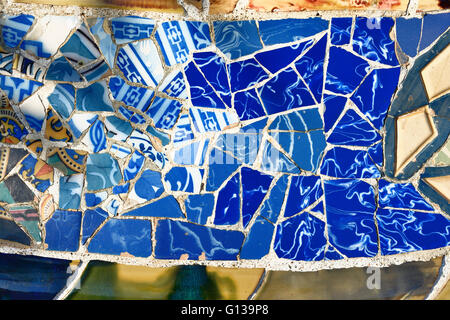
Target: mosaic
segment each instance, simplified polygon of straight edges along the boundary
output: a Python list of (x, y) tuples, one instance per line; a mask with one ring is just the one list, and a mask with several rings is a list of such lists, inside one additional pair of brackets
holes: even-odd
[(253, 261), (257, 267), (276, 269), (297, 263), (337, 263), (341, 260), (385, 257), (448, 247), (450, 243), (448, 138), (450, 131), (449, 96), (450, 23), (449, 12), (414, 18), (381, 18), (351, 17), (229, 21), (156, 20), (137, 16), (104, 17), (3, 15), (1, 19), (0, 87), (1, 91), (0, 126), (0, 237), (3, 245), (35, 253), (57, 252), (114, 261), (137, 261), (143, 264), (206, 261)]

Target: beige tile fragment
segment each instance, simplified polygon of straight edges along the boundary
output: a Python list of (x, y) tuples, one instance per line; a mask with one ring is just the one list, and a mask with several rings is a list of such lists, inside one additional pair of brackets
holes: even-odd
[(428, 184), (437, 192), (448, 201), (450, 201), (450, 175), (446, 175), (448, 176), (434, 177), (424, 178), (424, 181)]
[(450, 92), (450, 44), (438, 54), (438, 55), (421, 70), (421, 76), (430, 102), (435, 99), (444, 95)]

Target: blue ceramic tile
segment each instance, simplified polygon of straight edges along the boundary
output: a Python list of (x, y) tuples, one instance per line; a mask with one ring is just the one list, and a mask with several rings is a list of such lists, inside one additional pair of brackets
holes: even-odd
[(150, 104), (152, 99), (154, 95), (154, 91), (144, 88), (130, 85), (126, 84), (124, 80), (119, 77), (111, 77), (109, 81), (109, 88), (115, 100), (122, 101), (125, 105), (133, 107), (141, 111), (145, 112)]
[(382, 208), (388, 207), (392, 208), (405, 209), (417, 209), (421, 210), (434, 211), (434, 208), (419, 194), (411, 183), (391, 183), (387, 180), (379, 179), (379, 206)]
[(87, 207), (92, 207), (96, 206), (100, 204), (105, 200), (106, 200), (107, 196), (108, 195), (106, 191), (101, 191), (103, 192), (93, 193), (84, 193), (85, 201)]
[(66, 58), (62, 57), (59, 57), (52, 62), (49, 67), (46, 74), (45, 79), (48, 80), (60, 81), (69, 82), (78, 82), (83, 81), (83, 79), (78, 71), (75, 70), (72, 65), (68, 62)]
[(186, 65), (184, 70), (190, 89), (190, 96), (193, 106), (212, 108), (224, 108), (226, 107), (223, 101), (219, 97), (216, 93), (213, 88), (206, 80), (199, 70), (195, 65), (194, 62), (190, 62), (190, 63)]
[(127, 184), (119, 185), (114, 186), (112, 190), (113, 194), (117, 195), (122, 194), (127, 194), (129, 190), (130, 185), (129, 183), (125, 183)]
[(101, 59), (79, 70), (80, 74), (88, 81), (90, 82), (100, 80), (108, 76), (110, 71), (110, 69), (106, 61), (102, 59)]
[(419, 190), (432, 201), (438, 205), (441, 209), (447, 213), (450, 213), (450, 205), (447, 198), (440, 192), (436, 190), (427, 182), (424, 179), (428, 178), (450, 176), (450, 166), (445, 167), (427, 167), (424, 171), (420, 177), (419, 184)]
[(144, 133), (138, 130), (134, 130), (131, 134), (128, 140), (129, 143), (153, 162), (158, 168), (162, 169), (165, 165), (168, 160), (166, 156), (162, 152), (158, 152), (153, 146), (148, 136)]
[(133, 187), (133, 193), (140, 199), (144, 201), (153, 200), (151, 199), (158, 198), (164, 191), (164, 187), (162, 183), (161, 176), (159, 172), (146, 169), (142, 173), (138, 179)]
[(340, 260), (344, 258), (341, 254), (339, 254), (335, 248), (333, 246), (329, 245), (325, 253), (324, 260)]
[(293, 260), (316, 261), (323, 259), (327, 243), (327, 241), (324, 235), (325, 227), (325, 223), (313, 216), (307, 213), (302, 214), (289, 219), (279, 224), (277, 227), (274, 244), (274, 250), (278, 257)]
[(239, 133), (246, 133), (250, 134), (255, 133), (262, 133), (262, 132), (267, 125), (268, 121), (268, 117), (267, 117), (262, 118), (262, 119), (254, 121), (247, 121), (245, 125), (243, 125), (241, 129), (240, 128)]
[(267, 219), (273, 223), (275, 223), (277, 220), (282, 208), (286, 193), (286, 189), (288, 181), (288, 175), (282, 175), (271, 189), (268, 197), (263, 203), (260, 210), (260, 215)]
[(3, 42), (7, 47), (12, 48), (16, 48), (20, 43), (32, 25), (34, 20), (34, 16), (23, 14), (12, 16), (6, 15), (2, 17), (1, 28), (1, 33)]
[(321, 39), (298, 60), (295, 64), (296, 69), (304, 80), (315, 97), (316, 101), (321, 101), (324, 77), (324, 63), (327, 45), (328, 36), (324, 35)]
[(51, 95), (48, 96), (48, 100), (53, 108), (53, 109), (57, 111), (59, 115), (65, 119), (67, 119), (75, 108), (75, 90), (73, 86), (69, 84), (57, 84), (54, 89)]
[(106, 32), (104, 26), (105, 22), (105, 18), (99, 16), (95, 21), (90, 29), (91, 32), (98, 41), (99, 46), (102, 53), (110, 67), (113, 67), (117, 49), (117, 47), (114, 43), (110, 34)]
[(163, 22), (157, 29), (155, 37), (158, 42), (164, 57), (166, 64), (170, 66), (180, 63), (186, 62), (189, 56), (190, 52), (208, 47), (211, 43), (208, 23), (195, 21), (170, 21), (166, 22)]
[(60, 52), (72, 63), (76, 66), (80, 66), (88, 64), (93, 61), (100, 57), (101, 54), (99, 49), (88, 29), (83, 23), (71, 36), (60, 49)]
[(399, 64), (395, 53), (395, 42), (391, 39), (389, 34), (394, 24), (394, 20), (389, 17), (374, 18), (356, 17), (355, 26), (352, 43), (354, 51), (370, 60), (393, 66)]
[(231, 133), (229, 134), (223, 134), (219, 136), (216, 143), (216, 147), (228, 152), (241, 162), (252, 165), (256, 159), (259, 148), (262, 142), (262, 134), (235, 134)]
[(273, 74), (286, 67), (305, 51), (308, 50), (314, 41), (312, 39), (302, 42), (293, 44), (283, 47), (276, 49), (261, 52), (255, 55), (256, 60)]
[(213, 148), (209, 156), (209, 166), (207, 179), (206, 184), (206, 191), (213, 191), (217, 190), (230, 175), (237, 170), (241, 163), (239, 160), (220, 150), (216, 148)]
[(80, 211), (69, 211), (57, 209), (46, 223), (45, 226), (46, 233), (45, 242), (47, 250), (56, 251), (70, 251), (74, 252), (78, 250), (82, 215)]
[(128, 181), (134, 178), (142, 168), (144, 164), (145, 158), (140, 152), (136, 151), (134, 151), (127, 164), (123, 172), (124, 180)]
[(19, 175), (25, 180), (31, 183), (38, 191), (43, 192), (47, 190), (50, 186), (52, 182), (53, 177), (44, 174), (42, 176), (38, 174), (39, 172), (35, 169), (42, 165), (41, 170), (45, 171), (51, 168), (41, 161), (43, 160), (38, 160), (33, 154), (29, 154), (26, 158), (22, 160), (20, 164)]
[(229, 76), (227, 71), (227, 67), (224, 60), (219, 56), (213, 52), (199, 52), (193, 54), (194, 61), (205, 77), (205, 78), (214, 89), (228, 106), (231, 106), (231, 96), (230, 91)]
[(267, 74), (258, 62), (253, 58), (245, 60), (231, 63), (228, 67), (230, 83), (232, 92), (243, 90), (253, 86), (262, 81), (268, 78)]
[(179, 101), (175, 100), (158, 97), (155, 98), (149, 109), (147, 110), (146, 114), (150, 116), (152, 119), (156, 128), (165, 129), (171, 129), (175, 124), (181, 110), (182, 105)]
[(6, 94), (9, 100), (14, 104), (18, 104), (31, 95), (40, 87), (43, 85), (42, 83), (30, 80), (13, 77), (8, 76), (0, 75), (0, 87)]
[(145, 205), (122, 214), (122, 216), (128, 216), (151, 217), (156, 217), (179, 218), (185, 218), (176, 199), (171, 195), (167, 196)]
[(0, 53), (0, 70), (1, 70), (11, 75), (13, 66), (14, 53)]
[(165, 175), (164, 179), (170, 191), (180, 191), (198, 193), (200, 189), (203, 177), (204, 171), (203, 169), (194, 168), (190, 167), (172, 167)]
[(209, 139), (205, 139), (203, 140), (194, 142), (187, 145), (179, 149), (175, 150), (173, 158), (173, 162), (180, 165), (192, 165), (203, 166), (205, 158), (209, 143)]
[(110, 138), (121, 141), (125, 141), (129, 135), (130, 135), (133, 129), (131, 125), (126, 121), (115, 116), (108, 116), (105, 120), (105, 126), (107, 130), (108, 136)]
[(83, 216), (82, 231), (82, 244), (85, 244), (86, 242), (93, 234), (98, 228), (108, 217), (108, 213), (99, 207), (94, 209), (90, 209), (85, 211)]
[(190, 108), (189, 110), (191, 118), (193, 122), (196, 132), (203, 133), (213, 131), (221, 131), (230, 126), (239, 122), (239, 120), (235, 113), (230, 111), (212, 110), (205, 110), (197, 108)]
[(108, 91), (107, 86), (105, 81), (99, 81), (101, 82), (96, 82), (84, 88), (80, 88), (76, 90), (76, 106), (77, 110), (82, 111), (114, 111), (114, 108), (112, 107), (112, 103), (108, 95)]
[(234, 98), (234, 108), (238, 115), (240, 120), (243, 121), (261, 117), (266, 115), (264, 108), (257, 94), (256, 89), (252, 89), (235, 93)]
[(213, 194), (197, 194), (195, 195), (190, 195), (186, 198), (184, 202), (186, 210), (187, 215), (187, 219), (191, 222), (201, 224), (206, 224), (208, 218), (212, 215), (214, 207), (215, 198)]
[(214, 223), (216, 225), (234, 225), (238, 223), (240, 219), (241, 197), (241, 193), (240, 188), (241, 181), (239, 173), (236, 173), (225, 185), (222, 189), (219, 190), (216, 205)]
[(344, 178), (379, 178), (381, 175), (379, 171), (368, 155), (367, 151), (361, 150), (352, 150), (339, 147), (332, 148), (324, 156), (320, 170), (320, 173), (331, 177)]
[(0, 239), (19, 243), (28, 246), (32, 244), (30, 237), (13, 221), (8, 219), (2, 218), (0, 218)]
[(335, 17), (337, 18), (332, 18), (331, 22), (330, 35), (330, 41), (332, 45), (345, 45), (350, 43), (350, 39), (353, 19), (350, 17)]
[(257, 26), (255, 21), (215, 21), (213, 22), (216, 45), (228, 58), (233, 59), (248, 55), (262, 48), (262, 45), (260, 40)]
[(90, 127), (87, 134), (86, 134), (82, 140), (94, 153), (104, 150), (107, 146), (107, 142), (105, 132), (105, 127), (103, 123), (98, 119), (93, 122), (93, 123)]
[(324, 95), (324, 101), (325, 109), (323, 117), (324, 117), (324, 129), (326, 133), (332, 128), (342, 112), (347, 102), (347, 98), (340, 96), (328, 95)]
[(119, 200), (112, 198), (107, 204), (105, 208), (111, 216), (117, 216), (117, 214), (119, 207), (121, 203)]
[(400, 72), (400, 68), (392, 68), (390, 69), (379, 69), (373, 70), (351, 97), (351, 99), (361, 111), (372, 123), (379, 131), (382, 128), (388, 109), (390, 105), (392, 96), (396, 90)]
[(323, 128), (323, 124), (322, 119), (317, 108), (312, 108), (310, 109), (300, 110), (277, 116), (272, 122), (269, 127), (269, 130), (294, 131), (307, 131), (312, 130), (319, 129)]
[(197, 225), (185, 222), (168, 220), (160, 220), (156, 228), (156, 235), (155, 258), (160, 259), (179, 259), (183, 256), (190, 260), (200, 260), (202, 256), (207, 260), (236, 260), (245, 235), (238, 231), (230, 231), (211, 228)]
[(363, 59), (341, 48), (331, 46), (329, 52), (329, 59), (325, 84), (325, 89), (336, 93), (347, 94), (353, 92), (361, 82), (368, 72), (370, 67), (368, 63)]
[(163, 67), (161, 62), (159, 56), (156, 46), (152, 40), (148, 39), (149, 40), (142, 40), (138, 42), (130, 43), (121, 48), (117, 56), (116, 64), (119, 69), (127, 80), (131, 82), (155, 87), (163, 77), (164, 73)]
[(274, 226), (262, 217), (257, 217), (251, 228), (249, 233), (246, 238), (240, 253), (240, 259), (260, 259), (266, 255), (267, 255), (270, 249), (270, 245), (272, 240), (272, 236), (274, 231)]
[(137, 257), (147, 257), (151, 255), (152, 251), (152, 246), (151, 235), (152, 229), (150, 221), (125, 219), (127, 220), (110, 219), (99, 231), (90, 242), (88, 246), (88, 251), (92, 253), (106, 254), (115, 255), (126, 254)]
[(316, 215), (317, 216), (323, 216), (325, 211), (324, 212), (324, 208), (323, 201), (320, 201), (317, 205), (312, 208), (307, 210), (309, 212)]
[(435, 213), (418, 212), (405, 210), (378, 209), (376, 216), (379, 230), (381, 251), (382, 255), (388, 255), (423, 250), (429, 250), (450, 245), (450, 221), (442, 215)]
[(100, 153), (98, 154), (89, 154), (87, 161), (86, 167), (86, 171), (87, 189), (91, 191), (91, 190), (95, 190), (102, 189), (114, 186), (118, 184), (122, 178), (122, 175), (117, 161), (108, 154), (104, 153)]
[(284, 155), (281, 151), (274, 147), (272, 143), (268, 141), (265, 142), (262, 158), (261, 169), (272, 172), (296, 173), (300, 173), (300, 170), (295, 163)]
[(151, 38), (150, 37), (154, 28), (155, 22), (151, 19), (135, 16), (123, 16), (110, 19), (112, 33), (117, 44), (122, 44), (130, 42), (147, 38)]
[(243, 225), (245, 229), (259, 207), (264, 198), (269, 190), (273, 177), (247, 167), (242, 167), (241, 171), (242, 189), (242, 211)]
[(422, 28), (422, 18), (415, 18), (397, 17), (396, 20), (396, 35), (397, 41), (401, 48), (404, 53), (411, 57), (416, 57), (418, 50), (418, 45), (420, 40)]
[(73, 175), (60, 177), (59, 184), (59, 207), (62, 209), (75, 209), (75, 210), (80, 208), (81, 198), (83, 184), (84, 174), (75, 174)]
[(267, 82), (261, 87), (259, 88), (259, 92), (262, 101), (268, 114), (272, 114), (300, 107), (314, 105), (315, 103), (308, 89), (292, 68), (290, 68), (281, 72)]
[(181, 114), (176, 124), (175, 128), (175, 132), (172, 141), (175, 143), (191, 140), (194, 138), (194, 134), (193, 134), (191, 125), (189, 117), (187, 114)]
[(332, 180), (324, 181), (326, 212), (326, 217), (328, 232), (328, 237), (331, 244), (348, 257), (374, 257), (378, 252), (378, 242), (377, 231), (374, 220), (375, 204), (375, 191), (372, 186), (365, 182), (358, 180), (346, 179), (340, 180)]
[(183, 99), (187, 99), (187, 93), (186, 86), (182, 72), (175, 70), (169, 73), (159, 85), (159, 90), (164, 93), (171, 97)]
[(382, 142), (375, 144), (368, 148), (368, 152), (369, 156), (373, 162), (377, 165), (381, 167), (383, 166), (383, 143)]
[(280, 145), (300, 168), (307, 171), (315, 172), (318, 168), (326, 145), (325, 137), (322, 130), (316, 130), (305, 133), (303, 132), (270, 132), (270, 134)]
[(130, 154), (131, 154), (131, 150), (129, 148), (116, 144), (112, 144), (110, 150), (111, 153), (117, 157), (121, 159), (125, 158), (126, 157)]
[(419, 51), (421, 51), (427, 47), (436, 40), (439, 36), (445, 32), (450, 25), (449, 19), (450, 15), (449, 13), (441, 13), (437, 14), (425, 14), (423, 20), (422, 33)]
[(292, 176), (284, 214), (285, 217), (289, 217), (294, 215), (300, 212), (317, 201), (323, 194), (322, 186), (320, 177), (316, 176)]
[(155, 138), (164, 146), (168, 145), (170, 142), (170, 135), (167, 133), (156, 129), (150, 125), (146, 128), (146, 132), (148, 132), (151, 136)]
[(378, 141), (381, 140), (381, 136), (367, 121), (362, 118), (353, 110), (349, 109), (340, 120), (327, 139), (327, 142), (333, 144), (337, 145), (360, 146), (369, 146)]
[(308, 19), (293, 19), (271, 20), (265, 20), (259, 21), (259, 30), (262, 40), (265, 45), (271, 45), (280, 43), (284, 43), (301, 40), (302, 39), (313, 35), (328, 29), (329, 22), (320, 18), (310, 18)]

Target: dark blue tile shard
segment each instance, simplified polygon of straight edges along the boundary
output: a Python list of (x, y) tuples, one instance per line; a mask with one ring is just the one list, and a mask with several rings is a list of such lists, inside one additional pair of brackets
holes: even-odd
[(315, 97), (316, 101), (321, 101), (324, 77), (324, 62), (327, 44), (328, 35), (324, 35), (321, 39), (298, 60), (295, 64), (296, 69), (304, 80)]
[(240, 120), (243, 121), (261, 117), (266, 115), (264, 108), (257, 94), (256, 89), (249, 89), (251, 90), (237, 92), (234, 96), (234, 108), (238, 115)]
[(324, 258), (324, 260), (340, 260), (344, 258), (333, 246), (329, 245), (326, 250)]
[(218, 193), (216, 205), (215, 214), (214, 225), (234, 225), (239, 222), (240, 218), (241, 198), (241, 189), (240, 185), (241, 183), (240, 174), (236, 173), (225, 185)]
[(152, 229), (151, 222), (147, 220), (119, 219), (112, 218), (106, 222), (106, 223), (91, 240), (88, 246), (88, 251), (92, 253), (115, 255), (130, 255), (136, 257), (147, 257), (151, 255), (152, 251), (152, 238), (151, 240)]
[(300, 212), (315, 203), (323, 194), (322, 186), (320, 177), (316, 176), (292, 176), (284, 214), (285, 217), (289, 217), (294, 215)]
[(432, 185), (430, 181), (434, 178), (446, 177), (450, 176), (450, 166), (444, 167), (427, 167), (424, 171), (420, 177), (418, 189), (432, 201), (438, 205), (444, 211), (448, 214), (450, 214), (450, 204), (446, 196), (442, 194), (442, 192), (438, 190)]
[(67, 60), (67, 59), (63, 57), (59, 57), (52, 62), (49, 67), (46, 74), (45, 79), (48, 80), (58, 81), (71, 82), (79, 82), (84, 80), (81, 76), (73, 67)]
[(251, 220), (254, 214), (260, 205), (268, 191), (272, 181), (273, 177), (247, 167), (241, 167), (242, 191), (242, 213), (243, 225), (245, 229)]
[(450, 25), (450, 13), (442, 13), (438, 14), (426, 14), (423, 19), (422, 33), (419, 51), (421, 51), (427, 47), (436, 40), (439, 36), (445, 32)]
[(198, 52), (193, 54), (193, 58), (196, 64), (202, 72), (206, 79), (211, 85), (227, 105), (231, 107), (231, 97), (230, 90), (229, 77), (226, 64), (224, 60), (214, 52)]
[(327, 142), (336, 145), (359, 146), (369, 146), (378, 141), (381, 140), (381, 136), (367, 121), (362, 118), (353, 110), (349, 109), (337, 124), (327, 139)]
[(122, 214), (122, 216), (150, 217), (156, 217), (179, 218), (184, 218), (184, 215), (181, 210), (178, 201), (171, 195), (169, 195), (143, 206), (139, 207), (127, 212)]
[(187, 218), (190, 222), (201, 224), (206, 224), (208, 218), (212, 215), (214, 207), (214, 202), (215, 198), (213, 194), (197, 194), (193, 195), (189, 195), (184, 202), (186, 210)]
[(191, 63), (187, 64), (184, 70), (188, 83), (189, 83), (191, 100), (193, 105), (198, 107), (219, 108), (225, 108), (226, 106), (222, 100), (218, 96), (211, 85), (209, 84), (195, 65), (194, 62), (189, 62)]
[(327, 242), (327, 241), (324, 235), (325, 227), (325, 223), (313, 216), (305, 212), (305, 213), (289, 219), (279, 224), (277, 227), (274, 244), (274, 250), (278, 257), (292, 260), (311, 261), (323, 260)]
[(80, 211), (69, 211), (57, 209), (45, 225), (46, 234), (45, 241), (47, 250), (56, 251), (70, 251), (74, 252), (78, 250), (82, 216)]
[(284, 47), (267, 51), (261, 52), (255, 55), (256, 60), (273, 74), (286, 67), (311, 46), (315, 42), (311, 39), (306, 41), (289, 45)]
[(282, 175), (275, 184), (272, 188), (268, 197), (263, 203), (260, 210), (260, 215), (275, 224), (277, 220), (282, 208), (285, 197), (288, 180), (288, 175)]
[(315, 172), (318, 168), (323, 155), (324, 150), (326, 146), (325, 136), (322, 130), (314, 130), (316, 131), (304, 132), (277, 132), (271, 131), (270, 134), (280, 145), (300, 168), (307, 171)]
[(397, 41), (401, 48), (404, 53), (411, 57), (415, 57), (417, 55), (419, 42), (421, 36), (422, 26), (422, 18), (415, 18), (397, 17), (396, 20), (396, 35)]
[(332, 128), (342, 112), (343, 111), (347, 101), (346, 97), (331, 95), (324, 94), (323, 100), (325, 107), (324, 116), (323, 114), (324, 122), (324, 129), (326, 133)]
[(242, 244), (244, 237), (243, 233), (236, 231), (215, 229), (186, 222), (167, 220), (159, 220), (156, 231), (155, 259), (179, 259), (187, 255), (187, 259), (192, 260), (198, 260), (203, 258), (207, 260), (236, 260)]
[(269, 253), (270, 247), (274, 230), (274, 226), (269, 222), (263, 218), (259, 216), (257, 217), (250, 230), (246, 238), (239, 256), (240, 256), (240, 259), (259, 259), (263, 257)]
[(156, 97), (153, 101), (150, 107), (147, 111), (146, 114), (152, 118), (155, 127), (161, 129), (165, 129), (170, 130), (175, 124), (177, 120), (181, 110), (182, 105), (180, 101), (160, 97)]
[(265, 45), (270, 45), (295, 41), (308, 37), (328, 29), (329, 21), (319, 18), (310, 18), (308, 19), (293, 19), (271, 20), (265, 20), (259, 21), (259, 30), (262, 40)]
[(261, 167), (264, 170), (272, 172), (296, 173), (300, 173), (300, 170), (296, 164), (283, 153), (275, 147), (274, 147), (272, 143), (268, 141), (265, 142), (263, 153)]
[(228, 58), (233, 59), (248, 55), (258, 50), (262, 49), (262, 46), (257, 27), (255, 21), (214, 21), (213, 23), (216, 45)]
[(367, 61), (339, 47), (335, 47), (331, 46), (329, 52), (329, 59), (325, 83), (325, 89), (335, 93), (348, 94), (354, 91), (369, 71), (370, 67)]
[(339, 147), (335, 147), (327, 152), (323, 158), (322, 164), (320, 169), (320, 173), (331, 177), (344, 178), (378, 178), (381, 176), (380, 172), (371, 159), (366, 151), (362, 150), (352, 150)]
[(375, 207), (375, 191), (371, 185), (363, 181), (351, 179), (341, 179), (337, 180), (330, 180), (324, 181), (326, 212), (326, 217), (329, 241), (340, 252), (350, 258), (357, 257), (372, 257), (378, 254), (378, 237), (374, 219)]
[(352, 43), (354, 51), (370, 60), (393, 66), (398, 65), (398, 61), (395, 52), (395, 42), (391, 39), (389, 34), (394, 24), (394, 20), (389, 17), (374, 18), (356, 17), (355, 26)]
[(450, 221), (442, 215), (435, 213), (418, 212), (409, 210), (401, 210), (379, 209), (376, 215), (380, 238), (381, 255), (387, 255), (396, 254), (414, 251), (429, 250), (450, 245)]
[(85, 202), (87, 207), (92, 207), (96, 206), (101, 203), (106, 199), (107, 195), (106, 191), (102, 192), (96, 193), (84, 193)]
[(82, 244), (85, 244), (86, 242), (93, 234), (98, 228), (108, 217), (108, 213), (101, 208), (96, 208), (94, 209), (89, 209), (85, 211), (83, 216), (82, 233)]
[(417, 191), (411, 183), (392, 183), (383, 179), (379, 179), (379, 204), (380, 208), (387, 208), (385, 207), (400, 209), (425, 210), (430, 211), (434, 211), (434, 209)]
[(319, 203), (312, 208), (307, 210), (309, 212), (315, 214), (319, 216), (323, 216), (325, 211), (324, 212), (324, 208), (323, 201), (320, 201)]
[(3, 240), (15, 242), (28, 246), (31, 244), (31, 238), (12, 220), (3, 218), (0, 218), (0, 239)]
[(314, 105), (315, 103), (308, 89), (292, 68), (289, 68), (279, 73), (259, 88), (259, 93), (268, 115), (304, 106)]
[(383, 143), (382, 142), (375, 144), (368, 148), (368, 154), (371, 159), (374, 163), (380, 167), (384, 166), (383, 165)]
[(228, 67), (230, 82), (232, 92), (243, 90), (255, 85), (260, 82), (268, 78), (268, 74), (266, 72), (261, 66), (256, 59), (252, 58), (246, 60), (234, 62), (226, 66)]
[(195, 168), (191, 167), (172, 167), (165, 175), (164, 179), (170, 191), (177, 191), (192, 192), (196, 193), (200, 191), (201, 184), (203, 179), (204, 169)]
[(242, 133), (259, 133), (264, 130), (264, 129), (267, 125), (268, 119), (269, 118), (265, 117), (263, 119), (255, 121), (249, 124), (245, 125), (241, 128), (239, 132)]
[(111, 29), (117, 44), (121, 44), (143, 39), (150, 38), (155, 25), (155, 22), (151, 19), (135, 16), (124, 16), (120, 17), (117, 17), (110, 19)]
[(209, 158), (209, 168), (208, 175), (206, 183), (206, 191), (216, 191), (232, 173), (236, 171), (241, 164), (239, 160), (220, 150), (214, 147), (211, 151)]
[(227, 152), (237, 159), (241, 162), (252, 165), (256, 159), (259, 148), (262, 142), (262, 134), (242, 134), (226, 133), (219, 136), (216, 143), (216, 147), (222, 150)]
[(307, 109), (295, 111), (285, 114), (277, 116), (272, 122), (269, 127), (269, 130), (292, 131), (308, 131), (323, 128), (323, 124), (322, 119), (319, 113), (318, 108), (310, 108), (312, 109)]
[(330, 41), (332, 45), (345, 45), (350, 43), (350, 39), (353, 19), (350, 17), (336, 17), (331, 19), (330, 36)]
[(383, 127), (385, 118), (391, 103), (392, 97), (397, 88), (400, 72), (400, 68), (393, 68), (389, 69), (379, 69), (373, 70), (351, 97), (351, 99), (361, 111), (372, 123), (379, 131)]

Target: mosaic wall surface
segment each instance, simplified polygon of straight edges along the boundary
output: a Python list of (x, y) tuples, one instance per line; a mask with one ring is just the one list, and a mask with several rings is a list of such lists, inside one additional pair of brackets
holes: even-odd
[(382, 18), (352, 17), (230, 21), (159, 20), (134, 16), (104, 17), (3, 15), (1, 21), (0, 87), (1, 91), (0, 237), (3, 246), (35, 254), (75, 252), (75, 256), (149, 264), (182, 261), (250, 261), (256, 266), (277, 269), (303, 262), (332, 264), (357, 258), (381, 258), (442, 248), (450, 246), (448, 137), (450, 130), (449, 98), (450, 12), (415, 18)]

